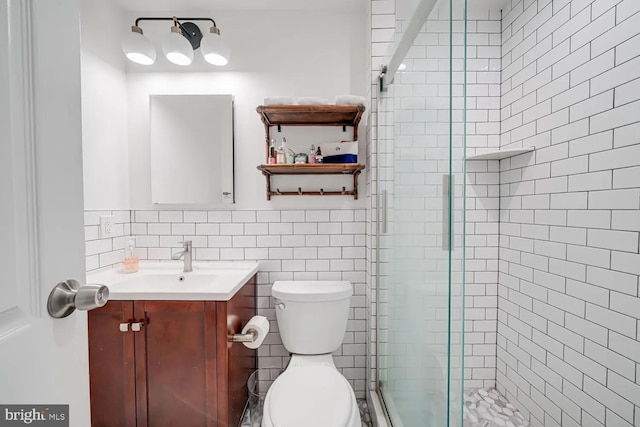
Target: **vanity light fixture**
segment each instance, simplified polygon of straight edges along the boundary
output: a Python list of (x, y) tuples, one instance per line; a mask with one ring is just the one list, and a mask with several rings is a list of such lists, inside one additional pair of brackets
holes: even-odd
[[(122, 48), (127, 58), (134, 62), (145, 65), (150, 65), (154, 63), (156, 58), (156, 50), (150, 40), (145, 37), (139, 25), (139, 21), (172, 21), (173, 25), (162, 42), (162, 50), (168, 60), (175, 64), (183, 66), (189, 65), (193, 62), (194, 50), (200, 48), (205, 61), (217, 66), (224, 66), (229, 62), (230, 50), (220, 35), (220, 31), (215, 22), (212, 18), (181, 18), (175, 17), (140, 17), (136, 19), (135, 25), (131, 27), (131, 33), (127, 33), (122, 41)], [(189, 21), (210, 21), (212, 25), (208, 33), (204, 36), (197, 24)]]
[(127, 58), (133, 62), (144, 65), (150, 65), (154, 63), (156, 58), (156, 51), (153, 45), (143, 34), (142, 30), (139, 26), (135, 25), (131, 27), (131, 32), (125, 35), (122, 40), (122, 48)]

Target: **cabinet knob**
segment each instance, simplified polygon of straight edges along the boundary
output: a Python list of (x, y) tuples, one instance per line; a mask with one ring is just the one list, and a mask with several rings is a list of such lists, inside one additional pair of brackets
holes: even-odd
[(135, 322), (131, 324), (132, 331), (137, 332), (139, 332), (144, 325), (144, 322), (140, 321), (142, 322)]
[(120, 323), (119, 328), (120, 331), (123, 332), (128, 332), (129, 328), (129, 323)]

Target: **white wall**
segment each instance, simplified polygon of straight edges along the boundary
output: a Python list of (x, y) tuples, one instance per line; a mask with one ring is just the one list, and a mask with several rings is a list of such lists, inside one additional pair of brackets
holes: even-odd
[(528, 411), (535, 426), (594, 426), (627, 427), (640, 425), (640, 300), (639, 296), (640, 165), (640, 3), (636, 0), (513, 1), (503, 10), (502, 147), (537, 146), (534, 152), (501, 161), (498, 344), (497, 385), (518, 408)]
[[(366, 87), (365, 80), (366, 52), (363, 39), (364, 17), (354, 14), (331, 14), (324, 12), (251, 12), (215, 14), (216, 23), (221, 27), (223, 35), (231, 40), (232, 58), (228, 68), (216, 68), (204, 64), (197, 51), (192, 71), (177, 70), (162, 57), (158, 62), (158, 69), (175, 71), (155, 72), (157, 68), (131, 66), (127, 81), (131, 190), (131, 209), (156, 209), (156, 205), (151, 204), (149, 176), (148, 98), (149, 94), (232, 94), (235, 98), (236, 192), (237, 209), (318, 207), (347, 208), (363, 206), (363, 201), (354, 202), (352, 197), (274, 197), (270, 203), (265, 200), (265, 179), (255, 167), (265, 162), (264, 128), (255, 109), (266, 96), (322, 96), (332, 100), (338, 94), (364, 94)], [(296, 150), (307, 152), (311, 143), (341, 139), (352, 132), (343, 133), (341, 128), (306, 128), (302, 131), (283, 127), (282, 135), (272, 130), (279, 141), (283, 134)], [(349, 177), (326, 177), (320, 178), (278, 177), (275, 185), (283, 188), (296, 188), (300, 185), (315, 189), (347, 186), (351, 185)], [(154, 28), (145, 28), (145, 33), (152, 37)]]
[(100, 0), (82, 0), (81, 5), (81, 56), (83, 151), (84, 185), (85, 209), (127, 209), (129, 205), (129, 173), (128, 162), (127, 117), (126, 106), (127, 102), (125, 60), (120, 47), (120, 38), (122, 33), (119, 23), (123, 21), (122, 12), (111, 2)]
[[(265, 96), (323, 96), (331, 101), (338, 94), (364, 95), (367, 87), (366, 77), (365, 15), (356, 12), (296, 11), (241, 11), (220, 13), (184, 11), (188, 15), (213, 16), (232, 49), (231, 60), (228, 66), (220, 68), (207, 64), (196, 50), (194, 64), (186, 68), (170, 64), (162, 55), (159, 43), (169, 24), (142, 20), (140, 25), (147, 37), (158, 46), (157, 64), (147, 67), (127, 62), (120, 48), (120, 38), (130, 27), (138, 16), (164, 16), (168, 13), (122, 13), (113, 2), (85, 0), (83, 4), (82, 26), (83, 30), (83, 126), (86, 209), (154, 209), (159, 207), (150, 203), (148, 131), (148, 94), (231, 94), (235, 96), (236, 130), (236, 208), (268, 209), (311, 207), (351, 208), (364, 206), (363, 198), (357, 202), (348, 197), (276, 197), (268, 203), (265, 196), (265, 179), (255, 167), (264, 162), (264, 128), (255, 110)], [(282, 134), (276, 134), (278, 141), (283, 134), (297, 151), (307, 152), (311, 143), (342, 139), (351, 134), (338, 128), (313, 128), (297, 129), (285, 128)], [(303, 185), (312, 189), (351, 186), (348, 177), (306, 177), (301, 181), (294, 177), (278, 177), (275, 184), (283, 189)], [(361, 142), (362, 159), (366, 145)], [(362, 178), (361, 191), (366, 191)], [(207, 32), (207, 23), (200, 26)]]

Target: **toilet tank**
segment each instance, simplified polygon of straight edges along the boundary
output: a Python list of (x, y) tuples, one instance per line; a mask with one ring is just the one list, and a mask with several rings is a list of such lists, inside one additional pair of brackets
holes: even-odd
[(273, 286), (272, 291), (280, 336), (285, 347), (289, 352), (297, 354), (323, 354), (330, 353), (339, 348), (342, 343), (346, 331), (350, 302), (353, 291), (351, 283), (346, 281), (276, 281)]

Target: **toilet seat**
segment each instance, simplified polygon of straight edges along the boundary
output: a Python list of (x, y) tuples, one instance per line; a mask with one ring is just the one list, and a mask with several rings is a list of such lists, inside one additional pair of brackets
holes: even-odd
[(276, 379), (268, 393), (268, 398), (265, 404), (269, 406), (265, 412), (269, 417), (270, 426), (278, 427), (292, 427), (296, 426), (315, 427), (349, 427), (352, 423), (352, 412), (357, 409), (354, 394), (348, 381), (332, 366), (295, 366), (288, 369)]

